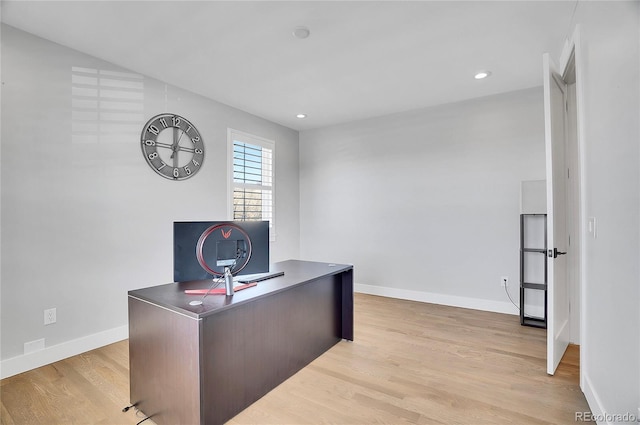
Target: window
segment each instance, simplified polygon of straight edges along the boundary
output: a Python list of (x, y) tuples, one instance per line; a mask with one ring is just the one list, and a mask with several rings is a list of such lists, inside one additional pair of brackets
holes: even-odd
[(233, 220), (269, 220), (270, 234), (271, 240), (275, 240), (274, 211), (274, 142), (259, 137), (233, 130), (229, 130), (228, 135), (232, 174), (230, 179), (231, 207), (231, 216)]

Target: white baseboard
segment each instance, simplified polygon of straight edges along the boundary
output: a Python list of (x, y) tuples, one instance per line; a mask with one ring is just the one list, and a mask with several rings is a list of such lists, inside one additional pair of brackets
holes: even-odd
[[(584, 384), (582, 390), (584, 394), (592, 414), (596, 417), (602, 417), (605, 411), (602, 405), (602, 403), (599, 397), (595, 391), (588, 375), (584, 370), (582, 374)], [(609, 422), (597, 421), (598, 425), (609, 424)], [(580, 367), (583, 367), (582, 363)]]
[(2, 379), (40, 367), (73, 356), (107, 345), (123, 340), (128, 338), (128, 324), (120, 327), (111, 329), (84, 337), (69, 341), (27, 354), (7, 359), (0, 362), (0, 379)]
[(361, 293), (422, 302), (486, 311), (515, 315), (519, 315), (519, 311), (514, 305), (509, 302), (505, 302), (465, 297), (434, 293), (409, 290), (385, 287), (363, 284), (354, 284), (354, 291)]
[[(636, 413), (632, 411), (613, 414), (606, 414), (607, 411), (604, 406), (589, 377), (588, 373), (585, 370), (582, 374), (582, 380), (583, 384), (581, 388), (584, 394), (591, 411), (591, 418), (599, 425), (615, 425), (621, 423), (636, 423), (640, 422), (640, 408), (638, 408), (638, 412)], [(618, 415), (627, 416), (624, 418), (619, 418)]]

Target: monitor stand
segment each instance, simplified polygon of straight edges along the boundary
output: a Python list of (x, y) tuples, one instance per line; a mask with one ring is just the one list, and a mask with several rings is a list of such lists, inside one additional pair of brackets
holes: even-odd
[(225, 285), (225, 292), (227, 296), (231, 296), (234, 294), (233, 283), (233, 277), (231, 271), (229, 267), (225, 267), (224, 273)]

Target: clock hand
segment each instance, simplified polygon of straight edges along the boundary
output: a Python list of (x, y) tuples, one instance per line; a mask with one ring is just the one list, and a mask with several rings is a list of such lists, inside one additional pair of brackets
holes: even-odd
[[(172, 146), (173, 153), (171, 154), (170, 158), (174, 159), (174, 167), (177, 167), (177, 157), (176, 152), (181, 149), (180, 148), (179, 144), (182, 137), (185, 133), (184, 131), (183, 131), (178, 138), (176, 142), (175, 140)], [(175, 139), (176, 133), (181, 129), (175, 128), (174, 129), (174, 141)]]
[(177, 150), (183, 151), (186, 152), (194, 153), (195, 152), (195, 148), (191, 148), (180, 146), (179, 146)]
[(177, 162), (176, 149), (178, 146), (178, 136), (179, 128), (175, 127), (173, 129), (173, 138), (172, 153), (169, 159), (173, 159), (173, 165), (175, 169), (177, 166)]
[(155, 142), (155, 145), (159, 147), (168, 148), (174, 149), (172, 144), (168, 144), (160, 142)]
[(179, 146), (179, 143), (182, 137), (185, 133), (183, 130), (182, 133), (181, 133), (179, 138), (178, 139), (177, 143)]

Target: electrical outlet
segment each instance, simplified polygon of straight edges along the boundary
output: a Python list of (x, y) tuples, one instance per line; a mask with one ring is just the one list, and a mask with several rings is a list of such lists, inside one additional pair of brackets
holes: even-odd
[(51, 324), (56, 323), (56, 308), (54, 308), (50, 309), (44, 310), (44, 325), (48, 325)]
[(504, 287), (508, 287), (508, 276), (502, 276), (501, 279), (501, 286)]

